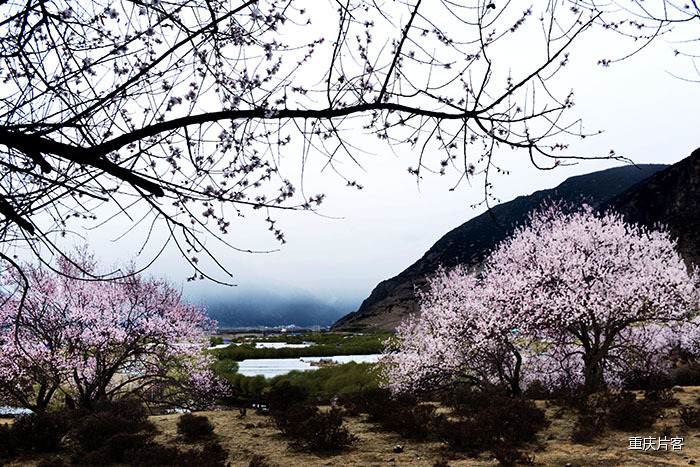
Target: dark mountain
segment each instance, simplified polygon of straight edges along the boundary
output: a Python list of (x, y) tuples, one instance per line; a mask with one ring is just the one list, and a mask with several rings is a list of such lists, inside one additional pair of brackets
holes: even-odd
[(208, 315), (218, 321), (219, 327), (242, 327), (277, 326), (294, 324), (303, 327), (309, 327), (315, 325), (329, 325), (355, 307), (347, 302), (333, 303), (327, 303), (311, 295), (286, 291), (282, 294), (277, 294), (266, 291), (257, 291), (248, 293), (231, 294), (225, 297), (209, 297), (201, 303), (206, 307)]
[(601, 208), (614, 210), (623, 214), (628, 222), (640, 223), (649, 227), (653, 227), (659, 224), (665, 226), (678, 243), (678, 249), (688, 264), (700, 265), (700, 147), (687, 158), (637, 184), (620, 194), (615, 196), (603, 204)]
[[(686, 168), (676, 169), (684, 161), (670, 168), (666, 165), (647, 165), (618, 167), (570, 178), (555, 188), (536, 192), (499, 205), (454, 229), (440, 239), (416, 262), (398, 275), (379, 283), (357, 311), (344, 316), (333, 325), (334, 329), (351, 328), (394, 329), (406, 315), (418, 311), (414, 295), (414, 287), (423, 287), (426, 283), (425, 277), (433, 273), (439, 265), (451, 267), (461, 263), (472, 266), (481, 262), (491, 250), (525, 220), (528, 213), (549, 199), (561, 199), (570, 203), (587, 203), (596, 208), (613, 207), (620, 203), (626, 203), (630, 217), (643, 222), (670, 221), (679, 222), (679, 229), (683, 222), (690, 222), (689, 212), (697, 212), (699, 175), (697, 162), (692, 171)], [(689, 195), (682, 188), (674, 195), (669, 194), (677, 180), (685, 185), (695, 187), (695, 191)], [(645, 216), (647, 204), (654, 206), (658, 214)], [(692, 232), (697, 246), (698, 228)], [(647, 187), (646, 180), (658, 180), (652, 185)], [(666, 206), (667, 200), (672, 201), (675, 208)], [(687, 201), (688, 196), (696, 198), (691, 202)], [(662, 175), (673, 169), (672, 175)]]

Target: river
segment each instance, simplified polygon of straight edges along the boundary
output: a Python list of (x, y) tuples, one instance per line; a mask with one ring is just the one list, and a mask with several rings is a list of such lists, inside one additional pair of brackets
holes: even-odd
[(334, 362), (342, 364), (352, 361), (359, 363), (376, 363), (381, 354), (370, 354), (368, 355), (349, 355), (325, 357), (278, 358), (276, 359), (248, 359), (238, 362), (239, 368), (238, 373), (247, 376), (254, 376), (261, 375), (267, 378), (270, 378), (288, 373), (294, 370), (298, 370), (305, 371), (318, 369), (309, 362), (317, 362), (321, 360), (331, 360)]

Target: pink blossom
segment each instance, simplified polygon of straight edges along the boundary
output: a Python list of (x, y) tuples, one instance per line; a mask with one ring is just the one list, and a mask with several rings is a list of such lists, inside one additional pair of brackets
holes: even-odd
[[(0, 307), (0, 392), (10, 394), (15, 402), (33, 410), (44, 410), (54, 395), (65, 393), (71, 395), (80, 405), (88, 407), (98, 399), (115, 397), (130, 391), (145, 397), (145, 388), (158, 384), (168, 386), (170, 402), (190, 406), (210, 406), (213, 400), (226, 390), (210, 370), (211, 357), (202, 353), (206, 343), (206, 331), (215, 326), (203, 310), (183, 301), (181, 293), (165, 281), (133, 275), (113, 280), (90, 280), (99, 274), (96, 262), (85, 250), (79, 250), (74, 257), (58, 260), (59, 274), (31, 265), (25, 265), (23, 269), (30, 282), (23, 307), (18, 317), (18, 308), (23, 284), (15, 269), (8, 269), (2, 279), (3, 286), (10, 293)], [(167, 400), (151, 401), (164, 404)], [(19, 339), (13, 339), (16, 331)]]
[(551, 390), (585, 384), (590, 392), (603, 385), (622, 387), (635, 378), (651, 377), (669, 371), (668, 356), (672, 349), (680, 347), (700, 355), (700, 318), (696, 317), (700, 300), (697, 270), (689, 271), (667, 233), (625, 223), (617, 214), (597, 215), (589, 205), (570, 213), (565, 212), (560, 204), (554, 203), (530, 214), (528, 223), (499, 245), (487, 259), (478, 275), (459, 266), (451, 271), (440, 270), (428, 280), (429, 290), (418, 293), (421, 315), (407, 318), (398, 328), (395, 339), (389, 342), (380, 365), (384, 383), (395, 392), (430, 389), (461, 379), (477, 384), (494, 383), (506, 385), (514, 394), (538, 380)]

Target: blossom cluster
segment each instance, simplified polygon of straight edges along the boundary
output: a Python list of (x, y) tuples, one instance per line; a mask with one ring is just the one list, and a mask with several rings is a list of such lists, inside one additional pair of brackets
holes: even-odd
[(388, 346), (381, 363), (385, 384), (396, 392), (425, 389), (462, 379), (478, 384), (491, 383), (503, 384), (516, 394), (537, 381), (551, 390), (581, 385), (592, 391), (602, 386), (623, 387), (633, 379), (663, 374), (670, 369), (668, 356), (674, 348), (700, 356), (698, 273), (685, 265), (668, 233), (628, 224), (617, 214), (597, 214), (590, 206), (568, 211), (561, 204), (553, 203), (530, 214), (528, 224), (519, 228), (493, 251), (478, 273), (458, 267), (450, 271), (441, 270), (429, 279), (429, 290), (418, 293), (421, 315), (407, 319), (398, 329), (396, 339)]
[[(97, 400), (131, 392), (146, 398), (154, 387), (168, 388), (169, 397), (181, 404), (201, 406), (209, 404), (224, 392), (224, 388), (209, 369), (211, 357), (201, 353), (205, 343), (205, 332), (214, 325), (202, 309), (182, 301), (182, 294), (165, 281), (146, 278), (133, 274), (114, 280), (98, 280), (97, 263), (85, 250), (79, 250), (75, 257), (59, 259), (57, 272), (25, 264), (21, 272), (9, 267), (1, 280), (7, 294), (0, 306), (0, 393), (25, 407), (34, 410), (44, 410), (54, 396), (65, 395), (88, 407)], [(24, 283), (22, 273), (28, 279), (29, 287)]]

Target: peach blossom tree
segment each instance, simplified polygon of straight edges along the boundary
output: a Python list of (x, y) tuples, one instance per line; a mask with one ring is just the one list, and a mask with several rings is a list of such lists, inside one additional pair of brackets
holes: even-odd
[(17, 403), (34, 411), (44, 411), (55, 396), (70, 396), (80, 406), (88, 408), (99, 400), (110, 399), (126, 394), (135, 394), (152, 403), (192, 406), (208, 406), (216, 397), (225, 394), (225, 387), (209, 369), (211, 357), (202, 352), (206, 339), (205, 332), (214, 325), (202, 309), (185, 302), (180, 292), (167, 282), (132, 274), (114, 281), (89, 280), (97, 271), (97, 264), (89, 254), (81, 251), (73, 258), (63, 258), (58, 261), (59, 270), (55, 272), (28, 264), (24, 265), (23, 270), (30, 285), (27, 290), (16, 268), (8, 268), (2, 280), (5, 293), (0, 308), (0, 396), (5, 402)]
[[(436, 381), (446, 381), (483, 375), (510, 384), (512, 393), (538, 379), (550, 387), (581, 384), (591, 393), (603, 385), (624, 386), (630, 375), (642, 372), (664, 372), (668, 350), (684, 342), (681, 334), (691, 326), (700, 302), (697, 271), (688, 269), (667, 232), (627, 224), (617, 213), (597, 214), (588, 205), (579, 210), (566, 209), (556, 202), (530, 214), (528, 224), (519, 228), (487, 258), (478, 277), (459, 268), (452, 272), (441, 272), (430, 280), (430, 289), (421, 295), (421, 316), (410, 318), (398, 328), (395, 342), (387, 348), (383, 361), (386, 384), (398, 391), (433, 386)], [(493, 366), (494, 349), (500, 349), (500, 364)]]

